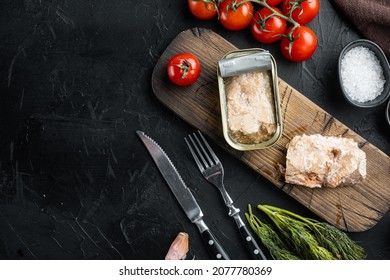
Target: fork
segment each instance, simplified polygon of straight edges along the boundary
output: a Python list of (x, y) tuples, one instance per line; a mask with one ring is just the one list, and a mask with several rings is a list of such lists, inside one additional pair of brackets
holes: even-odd
[(202, 142), (199, 139), (195, 133), (188, 135), (189, 140), (184, 138), (191, 153), (200, 171), (206, 180), (217, 187), (221, 194), (226, 205), (229, 210), (228, 215), (234, 219), (243, 239), (253, 258), (266, 260), (267, 259), (244, 223), (239, 214), (240, 210), (233, 205), (233, 201), (227, 192), (224, 186), (224, 169), (220, 161), (199, 130), (198, 133)]

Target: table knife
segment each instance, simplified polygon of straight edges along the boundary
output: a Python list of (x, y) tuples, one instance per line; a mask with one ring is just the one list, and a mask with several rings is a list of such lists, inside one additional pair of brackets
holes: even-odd
[(222, 259), (229, 260), (230, 258), (215, 236), (210, 230), (204, 221), (202, 211), (191, 192), (182, 179), (176, 168), (163, 149), (151, 138), (141, 131), (137, 131), (137, 133), (151, 155), (162, 175), (176, 198), (189, 219), (193, 223), (197, 226), (200, 232), (202, 239), (205, 244), (208, 251), (213, 259)]

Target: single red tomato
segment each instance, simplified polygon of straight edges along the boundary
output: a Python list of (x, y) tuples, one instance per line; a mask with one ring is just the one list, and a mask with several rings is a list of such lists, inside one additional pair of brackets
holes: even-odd
[[(271, 17), (268, 17), (273, 13), (267, 8), (262, 8), (256, 12), (253, 19), (251, 23), (251, 30), (253, 35), (256, 40), (262, 43), (272, 43), (278, 41), (286, 31), (287, 25), (286, 20), (275, 15)], [(273, 9), (278, 12), (281, 13), (281, 12), (278, 8), (274, 7)]]
[(194, 16), (200, 19), (210, 19), (216, 16), (217, 15), (217, 11), (215, 5), (209, 2), (205, 2), (201, 0), (188, 0), (188, 5), (191, 12)]
[(219, 6), (219, 20), (224, 27), (230, 30), (240, 30), (245, 28), (250, 25), (252, 19), (253, 13), (253, 6), (251, 2), (247, 2), (239, 4), (245, 0), (224, 0)]
[(198, 59), (193, 55), (189, 53), (182, 53), (176, 55), (169, 60), (167, 68), (168, 78), (175, 84), (181, 86), (186, 86), (191, 84), (195, 82), (198, 78), (200, 74), (200, 63)]
[(320, 1), (318, 0), (307, 0), (303, 1), (295, 0), (296, 1), (288, 0), (283, 0), (282, 7), (283, 14), (288, 15), (293, 8), (292, 15), (292, 19), (299, 23), (299, 24), (303, 25), (308, 23), (316, 17), (319, 12), (320, 6)]
[(271, 6), (274, 7), (281, 3), (283, 0), (266, 0), (266, 3)]
[(297, 62), (303, 61), (309, 59), (313, 54), (317, 46), (317, 38), (314, 32), (309, 28), (305, 26), (300, 26), (294, 29), (292, 33), (293, 34), (289, 34), (293, 27), (292, 25), (285, 33), (286, 36), (282, 38), (281, 43), (281, 51), (284, 56), (288, 59), (292, 61)]

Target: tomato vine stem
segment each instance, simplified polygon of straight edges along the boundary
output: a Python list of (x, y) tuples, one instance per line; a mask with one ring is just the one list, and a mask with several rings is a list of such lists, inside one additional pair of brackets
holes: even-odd
[[(277, 11), (264, 0), (243, 0), (243, 1), (239, 3), (235, 3), (236, 7), (238, 8), (239, 6), (244, 4), (248, 2), (256, 3), (268, 9), (272, 12), (272, 16), (277, 16), (285, 20), (291, 24), (292, 24), (292, 27), (288, 34), (284, 35), (285, 34), (281, 35), (285, 37), (290, 41), (289, 48), (289, 54), (291, 57), (292, 46), (295, 40), (299, 38), (300, 34), (300, 32), (294, 39), (294, 33), (295, 29), (299, 28), (300, 24), (293, 19), (292, 16), (292, 11), (296, 8), (300, 8), (301, 1), (302, 2), (306, 0), (295, 0), (291, 2), (293, 6), (287, 16)], [(236, 0), (233, 1), (236, 2)]]
[(268, 4), (267, 4), (266, 0), (245, 0), (241, 2), (237, 5), (241, 5), (247, 2), (251, 2), (256, 3), (270, 10), (274, 15), (279, 16), (279, 17), (284, 19), (288, 22), (294, 26), (293, 30), (294, 29), (300, 26), (300, 24), (294, 20), (292, 18), (290, 13), (290, 16), (285, 16), (284, 14), (280, 13), (273, 8), (273, 7)]
[[(286, 37), (290, 42), (289, 52), (291, 52), (292, 43), (299, 38), (300, 33), (294, 38), (293, 34), (294, 34), (295, 29), (299, 28), (301, 25), (296, 21), (292, 18), (292, 13), (296, 8), (301, 9), (301, 3), (307, 0), (292, 0), (291, 3), (292, 7), (288, 14), (289, 15), (284, 15), (276, 10), (265, 1), (267, 0), (244, 0), (238, 3), (237, 4), (238, 0), (232, 0), (232, 3), (226, 7), (226, 10), (231, 9), (235, 12), (240, 6), (248, 2), (259, 4), (261, 6), (266, 8), (272, 12), (270, 16), (263, 20), (265, 22), (269, 18), (273, 16), (277, 16), (285, 20), (290, 23), (292, 27), (288, 34), (283, 34), (282, 36)], [(197, 1), (202, 1), (206, 4), (213, 4), (216, 8), (218, 15), (219, 19), (219, 10), (218, 8), (219, 4), (223, 2), (223, 0), (194, 0)]]
[(190, 63), (185, 59), (183, 59), (182, 62), (182, 64), (174, 64), (174, 66), (179, 67), (183, 72), (181, 78), (182, 79), (186, 78), (187, 75), (190, 69)]

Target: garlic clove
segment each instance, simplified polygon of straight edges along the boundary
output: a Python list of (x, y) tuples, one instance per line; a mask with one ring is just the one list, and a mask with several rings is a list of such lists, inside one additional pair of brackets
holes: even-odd
[(175, 239), (172, 243), (165, 257), (165, 260), (181, 260), (185, 258), (189, 249), (189, 236), (187, 233), (183, 232), (179, 232)]

